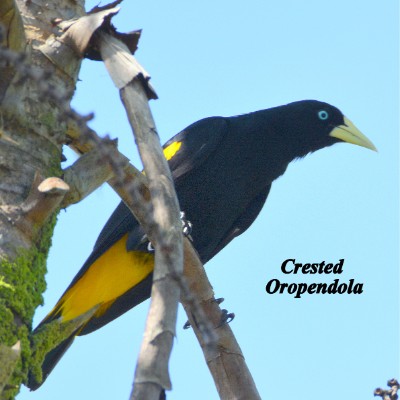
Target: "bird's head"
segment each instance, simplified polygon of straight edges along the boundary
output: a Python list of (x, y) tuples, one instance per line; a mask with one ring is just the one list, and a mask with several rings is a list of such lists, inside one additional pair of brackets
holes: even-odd
[(286, 109), (284, 126), (287, 145), (296, 151), (295, 157), (302, 157), (309, 153), (323, 148), (339, 142), (345, 142), (355, 144), (376, 151), (375, 147), (371, 141), (359, 131), (357, 127), (335, 107), (326, 103), (313, 100), (306, 100), (287, 104)]

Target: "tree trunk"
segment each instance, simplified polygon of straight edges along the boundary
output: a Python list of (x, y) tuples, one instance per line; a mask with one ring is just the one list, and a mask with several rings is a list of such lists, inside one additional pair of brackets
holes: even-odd
[(42, 47), (56, 28), (54, 18), (72, 19), (84, 14), (83, 4), (79, 1), (57, 0), (51, 2), (15, 0), (1, 0), (0, 5), (0, 22), (2, 26), (0, 57), (0, 275), (0, 365), (0, 395), (2, 399), (12, 399), (18, 391), (20, 385), (26, 378), (30, 355), (29, 334), (34, 311), (42, 302), (42, 294), (45, 288), (46, 259), (50, 244), (59, 204), (68, 188), (59, 179), (45, 180), (51, 177), (61, 177), (62, 146), (66, 141), (66, 123), (62, 118), (62, 112), (49, 93), (54, 93), (65, 102), (69, 103), (74, 90), (80, 65), (80, 56), (69, 54), (69, 63), (57, 64), (42, 52)]

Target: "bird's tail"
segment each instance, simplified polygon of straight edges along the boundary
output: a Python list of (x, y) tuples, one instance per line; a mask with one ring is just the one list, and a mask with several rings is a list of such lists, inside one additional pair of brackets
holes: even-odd
[(48, 376), (52, 371), (64, 354), (72, 344), (77, 333), (76, 331), (68, 337), (59, 344), (53, 349), (47, 353), (41, 366), (41, 380), (37, 374), (31, 371), (29, 372), (27, 386), (31, 390), (35, 390), (39, 388), (44, 382)]
[(32, 365), (28, 375), (27, 387), (32, 390), (38, 389), (43, 383), (73, 342), (76, 336), (80, 334), (99, 307), (98, 305), (87, 312), (72, 320), (67, 321), (63, 321), (61, 316), (60, 307), (57, 305), (34, 330), (31, 335), (31, 342), (33, 350)]

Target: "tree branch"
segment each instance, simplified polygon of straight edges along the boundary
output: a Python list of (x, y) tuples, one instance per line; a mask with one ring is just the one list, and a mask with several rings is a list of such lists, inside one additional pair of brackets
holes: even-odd
[(199, 323), (200, 319), (196, 308), (184, 298), (181, 299), (183, 305), (203, 351), (206, 361), (212, 375), (221, 399), (232, 399), (255, 400), (261, 399), (245, 360), (239, 345), (230, 327), (227, 323), (221, 322), (221, 310), (218, 304), (215, 300), (211, 285), (205, 272), (204, 268), (195, 253), (190, 243), (187, 240), (184, 244), (185, 258), (185, 278), (189, 284), (190, 290), (196, 293), (196, 298), (200, 302), (202, 310), (213, 325), (213, 332), (217, 338), (216, 342), (210, 344), (207, 337), (204, 337), (203, 331), (199, 327)]
[[(33, 182), (32, 187), (27, 199), (20, 206), (24, 215), (24, 222), (29, 224), (33, 228), (42, 226), (47, 219), (58, 207), (65, 195), (69, 191), (69, 187), (62, 179), (55, 177), (51, 177), (43, 180), (38, 173), (36, 175)], [(23, 228), (28, 230), (28, 227)]]
[(103, 139), (104, 145), (102, 152), (99, 148), (95, 148), (82, 156), (71, 166), (65, 169), (63, 175), (64, 181), (69, 185), (70, 191), (65, 195), (60, 207), (65, 208), (82, 200), (105, 182), (111, 179), (114, 175), (114, 171), (110, 163), (104, 161), (104, 152), (107, 148), (111, 158), (119, 163), (123, 169), (129, 165), (129, 160), (119, 152), (117, 151), (115, 142)]
[(38, 231), (48, 219), (58, 208), (62, 200), (70, 187), (62, 180), (56, 177), (52, 177), (45, 179), (36, 172), (31, 188), (27, 197), (20, 205), (0, 205), (0, 215), (6, 218), (7, 223), (19, 229), (23, 234), (24, 240), (30, 241), (34, 238)]
[[(179, 219), (179, 207), (168, 165), (165, 159), (153, 119), (148, 104), (148, 97), (138, 77), (144, 73), (131, 55), (127, 47), (121, 42), (111, 36), (104, 33), (99, 33), (97, 42), (102, 57), (108, 70), (115, 83), (120, 89), (120, 94), (128, 116), (143, 163), (148, 181), (153, 206), (155, 249), (155, 263), (151, 296), (151, 303), (134, 379), (134, 385), (131, 395), (131, 399), (159, 399), (162, 390), (172, 388), (168, 371), (168, 362), (172, 348), (177, 316), (177, 309), (180, 293), (180, 289), (174, 276), (181, 276), (183, 269), (183, 257), (181, 223)], [(127, 75), (126, 71), (133, 72), (134, 76), (132, 82)], [(121, 81), (120, 76), (129, 79), (128, 83)]]

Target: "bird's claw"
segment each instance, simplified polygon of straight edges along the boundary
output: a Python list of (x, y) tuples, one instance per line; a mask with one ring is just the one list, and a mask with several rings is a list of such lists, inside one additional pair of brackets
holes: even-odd
[(233, 313), (227, 313), (229, 312), (225, 309), (220, 310), (222, 311), (220, 322), (221, 323), (217, 326), (219, 327), (224, 326), (222, 325), (228, 324), (235, 318), (235, 314)]
[[(218, 328), (226, 324), (229, 324), (235, 318), (235, 314), (233, 313), (229, 313), (226, 309), (222, 309), (221, 311), (221, 315), (220, 322), (217, 327)], [(187, 329), (191, 328), (191, 324), (188, 319), (183, 326), (183, 329)], [(219, 305), (224, 301), (224, 298), (218, 298), (216, 299), (211, 300)]]
[(190, 238), (188, 239), (192, 240), (191, 235), (190, 237), (192, 230), (192, 223), (186, 219), (186, 217), (185, 212), (181, 211), (180, 213), (180, 217), (182, 224), (182, 232), (184, 236)]
[[(192, 241), (192, 237), (190, 235), (192, 231), (192, 226), (191, 222), (186, 219), (185, 212), (181, 211), (180, 214), (180, 218), (182, 225), (182, 231), (183, 235)], [(148, 240), (147, 247), (147, 251), (152, 252), (155, 250), (153, 245), (148, 239), (147, 235), (144, 235), (141, 241), (143, 243)]]

